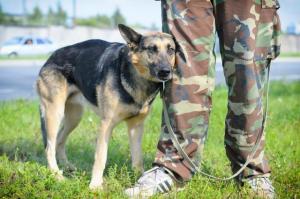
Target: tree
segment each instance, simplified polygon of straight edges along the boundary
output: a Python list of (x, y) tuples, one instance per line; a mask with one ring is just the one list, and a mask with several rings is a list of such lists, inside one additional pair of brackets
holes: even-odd
[(76, 20), (76, 24), (78, 25), (89, 26), (103, 28), (107, 28), (111, 27), (111, 21), (109, 17), (105, 15), (97, 15), (92, 17), (86, 18), (77, 18)]
[(98, 20), (99, 27), (104, 28), (108, 28), (112, 26), (112, 24), (111, 20), (108, 16), (104, 15), (99, 15), (99, 13), (96, 17), (97, 22)]
[(5, 24), (6, 22), (6, 17), (2, 9), (2, 5), (0, 3), (0, 24)]
[(29, 24), (34, 25), (41, 25), (43, 22), (43, 15), (41, 11), (38, 6), (35, 6), (33, 12), (33, 13), (28, 16), (28, 20)]
[(55, 17), (56, 17), (54, 12), (53, 11), (51, 7), (49, 7), (47, 15), (47, 23), (48, 25), (52, 25), (55, 24)]
[(125, 24), (126, 22), (125, 18), (124, 18), (119, 9), (120, 8), (116, 8), (116, 9), (111, 18), (113, 27), (117, 27), (118, 24)]
[(58, 1), (57, 6), (57, 11), (55, 15), (56, 16), (55, 19), (55, 24), (58, 25), (65, 25), (65, 23), (67, 18), (67, 14), (62, 8), (61, 4)]

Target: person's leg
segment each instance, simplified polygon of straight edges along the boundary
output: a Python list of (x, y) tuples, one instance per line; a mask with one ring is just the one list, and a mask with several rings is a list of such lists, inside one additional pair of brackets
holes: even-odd
[[(268, 3), (262, 5), (262, 2), (250, 0), (241, 1), (231, 0), (227, 0), (216, 5), (216, 15), (217, 31), (219, 36), (225, 77), (228, 88), (228, 110), (225, 125), (225, 137), (226, 153), (231, 162), (232, 170), (235, 173), (245, 163), (253, 148), (259, 134), (262, 129), (263, 111), (263, 99), (262, 99), (264, 88), (266, 69), (269, 58), (275, 58), (279, 52), (278, 35), (280, 30), (275, 1), (268, 1)], [(241, 178), (246, 179), (257, 176), (264, 177), (268, 177), (270, 173), (270, 169), (264, 153), (265, 139), (265, 135), (263, 135), (262, 140), (256, 153), (254, 158), (242, 173)], [(269, 6), (269, 8), (264, 8), (263, 5)]]
[[(210, 0), (192, 0), (188, 1), (174, 0), (162, 0), (163, 31), (173, 35), (178, 44), (176, 56), (176, 69), (174, 70), (173, 79), (166, 84), (163, 101), (165, 100), (172, 127), (182, 147), (189, 156), (194, 160), (196, 164), (199, 162), (199, 155), (202, 151), (208, 128), (209, 115), (211, 107), (211, 94), (214, 88), (214, 78), (215, 57), (213, 52), (215, 40), (215, 21), (212, 4)], [(142, 175), (134, 187), (128, 189), (124, 192), (130, 197), (141, 196), (150, 196), (156, 193), (169, 191), (174, 183), (174, 177), (181, 181), (187, 181), (194, 175), (190, 167), (177, 151), (169, 135), (164, 121), (163, 120), (160, 139), (157, 146), (157, 152), (154, 163), (154, 167)]]
[[(172, 34), (178, 44), (176, 56), (176, 68), (173, 73), (173, 79), (166, 84), (164, 96), (172, 127), (182, 147), (189, 156), (194, 160), (196, 164), (199, 162), (199, 155), (202, 150), (206, 136), (208, 128), (209, 115), (211, 107), (211, 94), (214, 88), (214, 75), (215, 57), (213, 52), (215, 39), (215, 21), (212, 4), (210, 0), (192, 0), (188, 1), (174, 0), (162, 0), (163, 31)], [(166, 192), (170, 190), (174, 180), (169, 176), (176, 176), (177, 180), (183, 181), (187, 181), (192, 177), (193, 173), (190, 167), (177, 151), (169, 135), (164, 121), (163, 120), (160, 139), (157, 148), (157, 152), (153, 168), (143, 174), (134, 187), (128, 189), (124, 192), (129, 196), (149, 196), (159, 192)]]
[[(214, 74), (215, 58), (213, 50), (215, 39), (215, 22), (211, 0), (193, 0), (187, 1), (169, 0), (167, 1), (162, 1), (163, 25), (163, 31), (172, 34), (178, 43), (180, 48), (176, 56), (177, 67), (174, 72), (172, 81), (167, 82), (163, 100), (166, 102), (171, 125), (182, 147), (189, 156), (197, 163), (199, 162), (199, 155), (202, 150), (207, 133), (208, 127), (209, 115), (211, 107), (211, 94), (214, 87)], [(163, 119), (160, 139), (157, 148), (157, 152), (154, 164), (165, 167), (173, 172), (179, 180), (187, 181), (191, 178), (193, 174), (190, 167), (177, 151), (169, 135), (167, 128)]]

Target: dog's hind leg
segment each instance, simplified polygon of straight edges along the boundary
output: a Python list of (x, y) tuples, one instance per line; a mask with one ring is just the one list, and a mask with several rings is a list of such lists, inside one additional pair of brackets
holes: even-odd
[(51, 171), (55, 173), (58, 179), (63, 179), (62, 173), (59, 169), (57, 164), (56, 157), (56, 143), (59, 127), (64, 115), (64, 111), (65, 103), (67, 96), (67, 84), (66, 80), (59, 72), (52, 69), (46, 69), (41, 71), (40, 75), (37, 81), (37, 89), (40, 99), (40, 107), (42, 126), (43, 135), (44, 139), (46, 156), (49, 167)]
[(72, 165), (68, 160), (66, 155), (65, 146), (68, 135), (76, 128), (80, 121), (83, 113), (83, 105), (73, 99), (80, 97), (79, 94), (73, 94), (76, 96), (71, 96), (67, 101), (65, 105), (64, 118), (61, 130), (59, 132), (57, 139), (57, 157), (59, 164), (61, 164), (65, 169), (69, 171), (73, 171), (77, 169)]
[(131, 156), (132, 160), (132, 166), (135, 171), (143, 173), (142, 172), (144, 171), (143, 162), (143, 157), (141, 143), (142, 145), (142, 137), (144, 129), (144, 116), (138, 116), (127, 120), (126, 120), (128, 128), (129, 139), (130, 143)]

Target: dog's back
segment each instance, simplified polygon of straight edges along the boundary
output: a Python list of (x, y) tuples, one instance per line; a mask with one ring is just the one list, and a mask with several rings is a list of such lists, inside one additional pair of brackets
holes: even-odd
[(97, 105), (96, 99), (95, 86), (100, 84), (105, 81), (105, 79), (108, 75), (110, 73), (118, 74), (120, 69), (119, 65), (122, 60), (119, 59), (126, 59), (123, 54), (124, 54), (124, 44), (118, 43), (112, 43), (101, 40), (90, 40), (79, 43), (59, 49), (53, 53), (44, 65), (41, 70), (40, 75), (42, 75), (43, 71), (52, 69), (56, 71), (61, 73), (66, 79), (69, 84), (73, 84), (80, 89), (83, 94), (88, 101), (94, 105)]

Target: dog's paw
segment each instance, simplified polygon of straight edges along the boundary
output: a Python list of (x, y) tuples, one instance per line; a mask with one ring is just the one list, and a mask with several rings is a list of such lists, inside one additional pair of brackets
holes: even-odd
[(53, 171), (53, 173), (55, 177), (58, 181), (62, 181), (66, 179), (65, 178), (63, 175), (63, 171), (59, 170), (57, 171)]
[(98, 191), (103, 189), (102, 182), (91, 182), (89, 185), (89, 189), (93, 191)]

